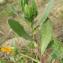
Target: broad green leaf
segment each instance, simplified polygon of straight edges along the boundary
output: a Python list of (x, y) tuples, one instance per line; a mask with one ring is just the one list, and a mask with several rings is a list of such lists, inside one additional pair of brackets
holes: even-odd
[(15, 32), (20, 36), (26, 39), (29, 39), (30, 41), (31, 38), (25, 31), (23, 27), (24, 26), (22, 26), (16, 21), (12, 19), (9, 19), (8, 22), (10, 26), (13, 30)]
[[(58, 57), (62, 58), (63, 54), (63, 46), (62, 42), (55, 38), (54, 37), (54, 41), (51, 47), (53, 49), (52, 54), (53, 59), (55, 56), (56, 53), (56, 58), (60, 58)], [(54, 55), (54, 53), (55, 53), (55, 54)]]
[(52, 24), (49, 19), (48, 21), (47, 19), (47, 21), (43, 23), (41, 31), (41, 53), (42, 55), (45, 51), (52, 38)]
[[(51, 57), (51, 60), (55, 59), (59, 59), (60, 57), (60, 61), (63, 57), (63, 46), (62, 42), (57, 39), (58, 38), (53, 38), (52, 42), (48, 45), (51, 45), (47, 47), (52, 49), (50, 56), (49, 54), (49, 62)], [(50, 63), (51, 63), (51, 62), (50, 61)]]
[(44, 13), (41, 19), (41, 24), (45, 21), (47, 21), (45, 20), (49, 17), (48, 16), (52, 10), (54, 4), (54, 0), (49, 0), (49, 2), (47, 6), (44, 11)]

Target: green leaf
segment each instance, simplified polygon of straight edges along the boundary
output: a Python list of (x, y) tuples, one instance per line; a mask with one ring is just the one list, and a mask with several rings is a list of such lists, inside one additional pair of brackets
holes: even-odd
[(48, 16), (52, 10), (54, 4), (54, 0), (49, 0), (48, 6), (45, 8), (44, 13), (41, 19), (41, 23), (42, 25), (44, 21), (47, 21), (45, 20), (49, 17)]
[(33, 17), (36, 17), (38, 13), (37, 4), (36, 6), (35, 0), (32, 0), (32, 8), (33, 12), (31, 13), (33, 13)]
[(36, 0), (32, 0), (30, 4), (29, 6), (29, 4), (25, 4), (24, 9), (24, 13), (25, 19), (26, 19), (30, 22), (32, 22), (37, 15), (38, 11), (37, 12), (37, 7), (35, 1)]
[(52, 37), (52, 24), (50, 20), (47, 20), (47, 21), (43, 23), (41, 31), (41, 54), (43, 54), (48, 46), (48, 45), (51, 41)]
[(23, 27), (24, 26), (22, 26), (16, 21), (12, 19), (9, 19), (8, 22), (10, 26), (13, 30), (15, 32), (20, 36), (26, 39), (32, 40), (31, 39), (31, 37), (27, 34), (29, 33), (26, 33)]
[(32, 22), (33, 18), (32, 6), (31, 5), (27, 5), (27, 3), (24, 8), (24, 13), (25, 19), (26, 19), (31, 22)]
[(20, 4), (21, 2), (22, 11), (24, 11), (24, 7), (26, 3), (27, 5), (29, 0), (19, 0), (21, 1)]
[(3, 60), (0, 60), (0, 63), (7, 63)]
[(61, 60), (61, 63), (63, 63), (63, 57)]
[[(55, 38), (53, 39), (54, 41), (51, 47), (53, 49), (52, 53), (55, 57), (54, 53), (55, 53), (57, 57), (55, 58), (59, 58), (60, 56), (60, 59), (63, 55), (63, 46), (62, 42)], [(54, 57), (53, 56), (53, 58), (54, 58)]]

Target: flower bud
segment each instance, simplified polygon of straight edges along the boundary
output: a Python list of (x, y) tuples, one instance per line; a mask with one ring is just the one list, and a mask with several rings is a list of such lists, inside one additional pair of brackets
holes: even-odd
[(24, 13), (25, 19), (30, 20), (28, 21), (33, 21), (35, 17), (36, 17), (38, 13), (36, 4), (34, 0), (32, 0), (31, 4), (25, 4), (24, 9)]
[(25, 4), (28, 4), (28, 0), (21, 0), (21, 4), (22, 10), (23, 12)]
[(33, 15), (32, 6), (26, 4), (24, 8), (24, 13), (25, 19), (30, 20), (28, 21), (32, 21), (33, 17)]

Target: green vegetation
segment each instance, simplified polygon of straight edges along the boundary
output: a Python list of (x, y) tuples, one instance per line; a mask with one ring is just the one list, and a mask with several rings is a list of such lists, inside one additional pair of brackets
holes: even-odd
[[(36, 28), (38, 29), (38, 27), (35, 28), (34, 26), (35, 23), (34, 23), (34, 20), (38, 16), (39, 12), (38, 12), (38, 9), (36, 3), (35, 3), (35, 0), (31, 0), (31, 3), (30, 0), (20, 0), (20, 7), (21, 7), (21, 11), (22, 11), (23, 16), (26, 23), (29, 25), (29, 27), (31, 27), (32, 30), (31, 30), (31, 33), (29, 33), (25, 29), (22, 24), (19, 23), (18, 21), (12, 18), (8, 19), (8, 23), (10, 27), (17, 35), (25, 39), (25, 40), (28, 40), (29, 42), (27, 42), (28, 43), (27, 46), (25, 46), (22, 48), (22, 50), (18, 49), (17, 46), (14, 44), (14, 46), (11, 49), (12, 50), (12, 53), (9, 54), (9, 57), (8, 60), (7, 59), (6, 60), (1, 58), (0, 63), (7, 63), (8, 62), (8, 63), (12, 63), (13, 62), (13, 63), (43, 63), (43, 59), (45, 61), (47, 60), (47, 62), (44, 62), (44, 63), (54, 63), (53, 60), (59, 60), (60, 61), (60, 63), (63, 63), (63, 44), (55, 38), (54, 38), (54, 36), (53, 36), (53, 26), (51, 20), (48, 17), (53, 7), (54, 4), (54, 1), (53, 0), (49, 0), (48, 5), (45, 9), (43, 16), (40, 17), (41, 18), (41, 21), (40, 21), (39, 28), (41, 29), (39, 31), (41, 31), (39, 32), (40, 33), (39, 36), (40, 36), (40, 40), (38, 40), (38, 42), (37, 41), (35, 41), (34, 34), (37, 31)], [(5, 53), (8, 53), (8, 50), (10, 52), (9, 49), (6, 48), (4, 50)], [(44, 55), (48, 54), (47, 56), (47, 59), (46, 59), (46, 57), (45, 58), (43, 58)], [(3, 51), (3, 49), (1, 51)], [(51, 51), (49, 49), (51, 49)], [(49, 50), (49, 51), (48, 51)], [(49, 53), (49, 54), (48, 53)], [(8, 55), (8, 54), (7, 54)]]

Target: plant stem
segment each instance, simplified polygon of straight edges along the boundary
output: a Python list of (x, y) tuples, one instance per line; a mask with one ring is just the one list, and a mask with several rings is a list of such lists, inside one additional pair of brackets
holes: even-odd
[(33, 19), (31, 24), (32, 32), (32, 38), (34, 41), (34, 30), (33, 23), (34, 25), (33, 21), (34, 23)]
[(39, 63), (41, 62), (27, 55), (25, 55), (21, 53), (20, 55), (24, 57), (28, 58), (38, 63)]

